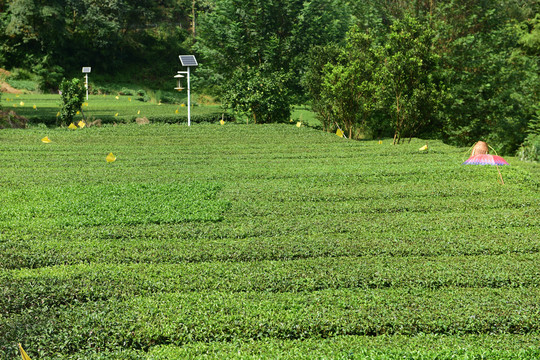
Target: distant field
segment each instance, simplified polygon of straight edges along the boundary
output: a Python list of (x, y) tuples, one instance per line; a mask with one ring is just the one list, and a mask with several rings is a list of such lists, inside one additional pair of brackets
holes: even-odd
[[(430, 140), (427, 154), (417, 151), (426, 141), (415, 139), (409, 144), (392, 147), (390, 138), (382, 141), (351, 141), (295, 124), (268, 125), (196, 124), (190, 128), (183, 124), (123, 125), (74, 130), (34, 126), (24, 130), (0, 130), (0, 359), (14, 359), (20, 341), (32, 359), (180, 359), (184, 358), (313, 359), (529, 359), (540, 358), (540, 184), (535, 165), (523, 166), (516, 158), (508, 158), (511, 165), (500, 169), (506, 185), (497, 184), (497, 169), (485, 166), (461, 166), (467, 151)], [(133, 111), (133, 102), (122, 96), (108, 112)], [(175, 106), (140, 103), (141, 111), (175, 111)], [(31, 96), (22, 100), (27, 111), (33, 111)], [(93, 98), (87, 109), (98, 108), (99, 98)], [(104, 161), (111, 151), (117, 157), (114, 163)], [(49, 145), (40, 141), (45, 135), (52, 141)]]
[[(187, 98), (176, 104), (147, 101), (142, 101), (140, 96), (132, 96), (108, 94), (106, 95), (89, 95), (89, 100), (83, 104), (83, 113), (76, 116), (75, 123), (83, 119), (83, 115), (91, 121), (100, 119), (105, 123), (133, 122), (136, 117), (146, 117), (154, 122), (164, 122), (168, 123), (187, 122)], [(19, 114), (28, 118), (32, 124), (43, 123), (49, 125), (55, 124), (58, 118), (61, 105), (60, 95), (28, 94), (2, 94), (2, 104), (7, 109), (13, 109)], [(192, 96), (192, 121), (219, 122), (223, 113), (226, 120), (231, 120), (230, 115), (219, 105), (199, 105), (196, 101), (197, 95)], [(310, 126), (320, 126), (320, 122), (315, 118), (315, 114), (306, 106), (297, 106), (292, 110), (291, 118), (294, 122), (299, 121)], [(247, 120), (240, 117), (236, 121), (243, 123)]]
[[(177, 104), (161, 103), (137, 100), (138, 96), (108, 95), (90, 95), (88, 100), (83, 105), (83, 113), (90, 120), (101, 119), (105, 123), (133, 122), (136, 117), (146, 117), (157, 122), (187, 122), (187, 101)], [(61, 100), (60, 95), (22, 94), (18, 95), (4, 94), (2, 98), (2, 104), (7, 109), (13, 109), (19, 114), (28, 118), (33, 123), (43, 123), (51, 125), (56, 122), (61, 106)], [(192, 119), (203, 115), (214, 114), (212, 119), (217, 122), (220, 118), (223, 111), (220, 106), (216, 105), (197, 106), (192, 108)], [(82, 113), (75, 117), (76, 123), (84, 117)]]

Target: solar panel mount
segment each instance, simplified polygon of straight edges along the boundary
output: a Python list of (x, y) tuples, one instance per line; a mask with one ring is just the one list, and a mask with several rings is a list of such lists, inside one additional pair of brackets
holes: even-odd
[(198, 66), (197, 60), (196, 59), (194, 55), (180, 55), (179, 57), (183, 67), (189, 67)]

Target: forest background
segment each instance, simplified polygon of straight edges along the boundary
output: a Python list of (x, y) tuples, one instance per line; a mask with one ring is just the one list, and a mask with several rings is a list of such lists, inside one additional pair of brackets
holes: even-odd
[(310, 104), (326, 131), (335, 131), (339, 126), (349, 138), (378, 138), (391, 136), (396, 144), (413, 136), (441, 139), (453, 145), (469, 145), (478, 140), (485, 140), (503, 154), (520, 154), (521, 159), (538, 160), (540, 148), (540, 2), (536, 0), (365, 0), (361, 1), (329, 0), (138, 0), (0, 0), (0, 67), (11, 71), (11, 82), (35, 80), (41, 92), (57, 91), (62, 78), (81, 77), (81, 66), (91, 66), (94, 81), (129, 83), (156, 89), (171, 87), (172, 77), (180, 66), (178, 54), (195, 54), (200, 64), (194, 75), (193, 86), (199, 92), (214, 96), (226, 108), (257, 123), (289, 121), (292, 104)]

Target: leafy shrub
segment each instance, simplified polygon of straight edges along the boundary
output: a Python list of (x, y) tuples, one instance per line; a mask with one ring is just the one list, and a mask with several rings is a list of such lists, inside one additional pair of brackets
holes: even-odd
[(524, 161), (539, 162), (540, 160), (540, 134), (529, 134), (523, 144), (519, 149), (517, 155), (520, 159), (520, 160)]
[(48, 66), (46, 63), (41, 63), (34, 66), (33, 70), (39, 77), (38, 85), (40, 90), (44, 92), (57, 89), (61, 81), (64, 76), (64, 70), (61, 66), (55, 65)]
[(9, 77), (14, 80), (32, 80), (36, 77), (30, 71), (26, 69), (17, 68), (12, 70), (10, 75)]
[(128, 95), (132, 96), (136, 94), (136, 92), (134, 90), (123, 87), (119, 92), (118, 91), (119, 95)]
[[(538, 180), (518, 165), (500, 168), (507, 185), (497, 185), (495, 168), (461, 166), (463, 150), (431, 140), (429, 154), (417, 153), (425, 141), (417, 139), (400, 147), (390, 146), (391, 138), (378, 141), (347, 141), (334, 135), (286, 124), (256, 126), (203, 124), (191, 127), (156, 124), (141, 126), (132, 124), (71, 131), (53, 127), (1, 132), (0, 153), (4, 182), (0, 194), (0, 358), (16, 358), (16, 344), (21, 341), (33, 359), (198, 358), (208, 355), (212, 358), (306, 358), (320, 352), (320, 358), (363, 357), (418, 359), (484, 358), (517, 360), (538, 357), (538, 350), (521, 354), (517, 351), (539, 344), (539, 291)], [(128, 123), (135, 114), (178, 121), (187, 109), (168, 105), (143, 104), (113, 95), (91, 100), (89, 109), (118, 111)], [(478, 338), (485, 344), (460, 353), (461, 347)], [(112, 150), (119, 159), (114, 164), (105, 163), (105, 155)], [(486, 353), (492, 344), (502, 351), (509, 344), (508, 354)], [(32, 113), (31, 101), (21, 96), (28, 105), (21, 109)], [(39, 140), (47, 134), (53, 143), (45, 145)], [(431, 350), (441, 341), (448, 345)], [(381, 352), (361, 352), (374, 347)], [(198, 107), (201, 112), (213, 109)]]
[(176, 100), (176, 98), (170, 95), (166, 94), (162, 94), (160, 100), (163, 103), (174, 103)]
[(265, 71), (264, 66), (260, 68), (251, 68), (237, 69), (233, 75), (230, 81), (226, 84), (223, 99), (224, 106), (231, 109), (252, 119), (254, 123), (262, 123), (285, 122), (289, 121), (291, 112), (291, 101), (286, 86), (287, 76), (281, 72), (269, 72)]
[[(228, 113), (218, 112), (209, 112), (211, 113), (195, 114), (191, 114), (191, 122), (196, 123), (215, 123), (219, 121), (223, 118), (224, 121), (232, 122), (235, 121), (234, 115)], [(153, 115), (148, 117), (151, 122), (156, 123), (166, 123), (170, 124), (181, 123), (187, 123), (187, 115)]]
[(517, 152), (517, 156), (523, 161), (540, 162), (540, 108), (536, 112), (536, 117), (531, 120), (529, 124), (529, 133), (524, 142)]
[(64, 124), (68, 124), (72, 122), (74, 117), (79, 110), (80, 112), (83, 103), (85, 99), (85, 88), (83, 83), (79, 78), (74, 78), (71, 80), (63, 79), (60, 85), (62, 104), (60, 112), (60, 121)]

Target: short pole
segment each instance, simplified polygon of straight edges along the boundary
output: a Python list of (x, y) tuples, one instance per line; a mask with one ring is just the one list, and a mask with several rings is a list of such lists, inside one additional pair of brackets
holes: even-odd
[(86, 94), (86, 100), (88, 101), (89, 96), (88, 98), (89, 93), (88, 88), (88, 73), (85, 74), (85, 78), (86, 82), (85, 80)]

